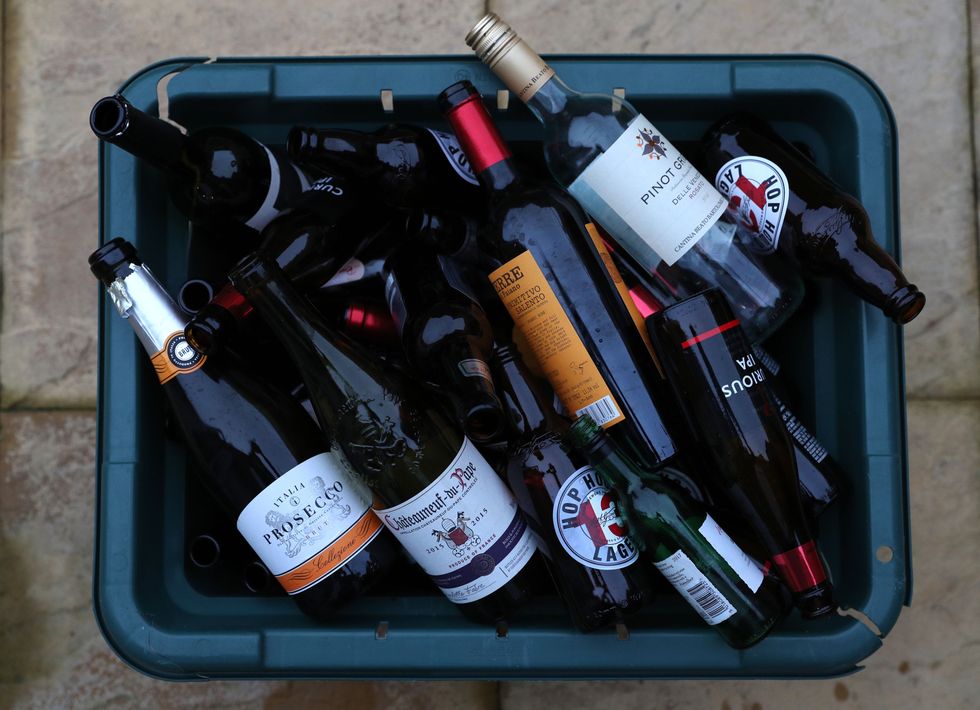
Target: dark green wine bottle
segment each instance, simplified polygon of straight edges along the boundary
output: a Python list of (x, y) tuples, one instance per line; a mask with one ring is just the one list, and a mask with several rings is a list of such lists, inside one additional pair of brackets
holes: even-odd
[(622, 453), (588, 415), (583, 415), (570, 427), (568, 440), (585, 455), (596, 470), (619, 495), (631, 538), (636, 546), (648, 554), (657, 568), (707, 624), (711, 625), (733, 648), (745, 648), (763, 639), (782, 615), (777, 580), (765, 573), (698, 504), (657, 472), (641, 467), (631, 458)]
[(394, 369), (383, 369), (355, 343), (328, 328), (322, 317), (288, 282), (278, 267), (259, 256), (250, 256), (228, 276), (285, 347), (303, 377), (321, 426), (335, 438), (358, 476), (373, 490), (377, 515), (446, 596), (474, 621), (489, 623), (502, 619), (531, 593), (536, 544), (516, 501), (474, 445), (430, 403), (414, 383)]

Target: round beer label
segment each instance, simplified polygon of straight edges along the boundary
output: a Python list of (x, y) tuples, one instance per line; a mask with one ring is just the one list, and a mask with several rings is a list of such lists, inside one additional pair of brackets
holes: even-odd
[(727, 213), (736, 220), (740, 233), (748, 237), (748, 243), (754, 250), (764, 254), (770, 254), (776, 250), (788, 203), (789, 186), (787, 178), (778, 165), (762, 157), (746, 155), (730, 160), (719, 169), (715, 181), (717, 189), (728, 201)]
[(620, 515), (613, 494), (601, 481), (594, 469), (587, 466), (578, 470), (564, 482), (555, 498), (553, 512), (553, 521), (559, 542), (568, 554), (579, 563), (594, 569), (619, 569), (629, 566), (638, 558), (638, 552), (627, 536), (627, 527)]
[(163, 348), (151, 357), (151, 361), (161, 383), (165, 383), (177, 375), (196, 371), (206, 360), (206, 356), (194, 348), (187, 340), (181, 330), (169, 336)]

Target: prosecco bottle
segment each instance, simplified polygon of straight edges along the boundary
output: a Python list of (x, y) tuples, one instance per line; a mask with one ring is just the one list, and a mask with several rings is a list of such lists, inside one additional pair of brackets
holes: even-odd
[(527, 517), (546, 545), (548, 567), (575, 626), (585, 632), (599, 629), (622, 620), (649, 602), (653, 595), (650, 574), (629, 537), (616, 498), (582, 456), (562, 440), (570, 425), (551, 406), (551, 393), (532, 377), (517, 353), (508, 345), (499, 345), (494, 352), (502, 396), (509, 412), (512, 429), (507, 455), (507, 480)]
[(537, 545), (512, 495), (472, 443), (426, 399), (413, 382), (393, 368), (381, 368), (355, 343), (326, 327), (321, 317), (292, 287), (275, 264), (255, 254), (239, 264), (230, 277), (285, 346), (302, 375), (321, 426), (335, 437), (354, 469), (375, 494), (375, 510), (382, 521), (440, 589), (469, 619), (488, 624), (503, 619), (531, 594)]
[(587, 411), (601, 426), (610, 427), (619, 441), (659, 460), (670, 458), (677, 451), (654, 397), (665, 387), (628, 311), (627, 306), (600, 255), (601, 241), (573, 199), (557, 188), (524, 180), (472, 83), (465, 81), (450, 85), (438, 99), (490, 200), (490, 223), (484, 234), (485, 245), (500, 265), (487, 276), (567, 412), (578, 415)]
[(651, 557), (654, 565), (706, 623), (710, 625), (734, 648), (746, 648), (763, 639), (782, 615), (777, 581), (758, 567), (705, 510), (655, 471), (640, 467), (619, 449), (587, 414), (573, 424), (568, 433), (569, 442), (584, 454), (601, 478), (621, 494), (629, 532), (637, 547)]
[(450, 257), (439, 255), (424, 246), (406, 245), (391, 256), (386, 285), (386, 297), (389, 309), (401, 335), (406, 357), (416, 372), (440, 387), (451, 403), (466, 435), (478, 445), (491, 440), (502, 434), (505, 419), (488, 364), (493, 344), (493, 334), (485, 313), (459, 270)]
[(862, 298), (898, 324), (906, 324), (916, 317), (924, 307), (926, 298), (906, 277), (892, 258), (873, 238), (868, 214), (858, 200), (844, 192), (796, 148), (781, 137), (761, 119), (745, 114), (726, 117), (710, 129), (703, 140), (704, 163), (709, 175), (714, 175), (715, 186), (728, 200), (728, 210), (748, 244), (762, 254), (781, 253), (810, 275), (834, 277), (844, 283)]
[(128, 319), (148, 354), (203, 481), (216, 500), (236, 520), (239, 531), (280, 584), (306, 614), (320, 621), (327, 619), (337, 607), (374, 587), (398, 561), (398, 548), (370, 507), (371, 493), (348, 472), (348, 464), (292, 397), (267, 385), (262, 377), (251, 371), (229, 351), (216, 358), (203, 355), (188, 344), (183, 334), (184, 321), (172, 300), (141, 261), (132, 243), (115, 238), (88, 257), (92, 272), (107, 288), (108, 296), (123, 317)]
[(712, 286), (723, 289), (753, 340), (762, 340), (781, 325), (802, 302), (802, 280), (778, 256), (762, 257), (752, 252), (737, 238), (735, 225), (721, 220), (727, 202), (651, 122), (624, 99), (602, 94), (583, 94), (568, 87), (555, 72), (493, 12), (483, 17), (465, 38), (468, 45), (529, 108), (545, 127), (544, 158), (556, 181), (571, 192), (583, 207), (642, 266), (685, 298)]
[(295, 199), (312, 185), (309, 177), (277, 149), (269, 148), (237, 130), (225, 127), (206, 127), (184, 135), (176, 126), (137, 109), (122, 96), (118, 94), (100, 99), (90, 112), (90, 127), (100, 140), (116, 145), (166, 173), (173, 202), (194, 224), (221, 233), (244, 230), (254, 236)]
[(778, 574), (789, 588), (804, 618), (829, 616), (836, 608), (833, 591), (800, 500), (800, 486), (790, 439), (768, 387), (767, 378), (723, 295), (717, 290), (711, 290), (666, 308), (648, 320), (651, 336), (678, 401), (714, 465), (710, 470), (715, 486), (725, 492), (727, 498), (763, 544)]
[(287, 152), (298, 163), (330, 170), (341, 170), (356, 176), (371, 185), (383, 202), (398, 208), (446, 206), (458, 209), (483, 207), (478, 183), (455, 137), (445, 132), (410, 125), (392, 124), (370, 134), (350, 130), (313, 128), (297, 126), (290, 130), (287, 140)]

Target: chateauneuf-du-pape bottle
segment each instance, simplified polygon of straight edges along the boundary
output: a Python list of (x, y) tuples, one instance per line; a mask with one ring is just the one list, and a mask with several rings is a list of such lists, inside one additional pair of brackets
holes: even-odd
[(347, 463), (294, 398), (270, 386), (229, 352), (211, 358), (193, 349), (183, 337), (184, 321), (174, 302), (141, 261), (132, 243), (116, 238), (89, 256), (90, 268), (106, 287), (109, 299), (132, 326), (151, 361), (205, 485), (225, 511), (237, 520), (238, 530), (274, 576), (305, 613), (318, 620), (328, 619), (337, 607), (374, 587), (398, 563), (398, 547), (371, 509), (371, 493), (349, 473)]
[(350, 130), (295, 127), (289, 133), (286, 144), (289, 155), (299, 163), (329, 170), (342, 170), (357, 177), (373, 187), (379, 201), (400, 208), (411, 208), (443, 206), (456, 209), (477, 208), (483, 204), (478, 182), (455, 137), (451, 133), (414, 126), (397, 124), (387, 126), (372, 134)]
[(762, 570), (701, 507), (656, 471), (641, 466), (614, 445), (610, 438), (586, 415), (574, 422), (568, 434), (569, 441), (584, 454), (601, 477), (623, 496), (623, 506), (630, 532), (638, 547), (650, 556), (655, 566), (679, 592), (693, 609), (734, 648), (745, 648), (763, 639), (782, 615), (778, 582)]
[(760, 119), (749, 115), (735, 115), (724, 118), (708, 131), (702, 145), (705, 167), (718, 189), (728, 200), (729, 208), (748, 244), (762, 253), (780, 252), (811, 275), (836, 277), (898, 324), (908, 323), (920, 313), (925, 304), (925, 295), (909, 282), (898, 265), (874, 240), (868, 214), (859, 202), (839, 188), (805, 156)]
[(555, 179), (573, 194), (582, 206), (654, 279), (664, 282), (680, 299), (715, 285), (725, 292), (753, 341), (764, 339), (794, 311), (802, 299), (802, 284), (796, 272), (776, 257), (760, 257), (738, 241), (734, 224), (720, 220), (728, 203), (652, 123), (625, 100), (602, 94), (583, 94), (568, 87), (543, 60), (492, 12), (479, 21), (465, 38), (468, 44), (545, 126), (544, 158)]
[(184, 134), (174, 125), (137, 109), (120, 94), (100, 99), (90, 112), (90, 128), (102, 141), (116, 145), (166, 173), (173, 202), (197, 226), (218, 229), (223, 233), (242, 227), (259, 232), (297, 197), (310, 188), (312, 181), (279, 150), (269, 148), (237, 130), (225, 127), (207, 127)]
[(490, 200), (489, 228), (484, 232), (484, 246), (501, 264), (487, 276), (564, 407), (572, 415), (587, 412), (623, 445), (645, 447), (643, 455), (662, 460), (674, 455), (677, 449), (654, 397), (665, 387), (631, 314), (632, 300), (621, 294), (600, 254), (601, 242), (574, 199), (556, 187), (524, 179), (488, 113), (480, 95), (469, 81), (458, 82), (444, 90), (438, 99)]
[(596, 472), (563, 438), (569, 427), (569, 422), (554, 411), (551, 392), (546, 385), (531, 375), (513, 345), (499, 345), (494, 352), (500, 391), (510, 416), (512, 432), (507, 452), (507, 480), (517, 499), (548, 549), (547, 564), (576, 628), (591, 631), (622, 621), (652, 599), (651, 573), (631, 540), (614, 493), (608, 489)]
[(473, 444), (427, 398), (414, 383), (396, 369), (380, 367), (360, 346), (326, 327), (320, 315), (292, 287), (275, 264), (255, 254), (239, 264), (230, 277), (289, 352), (303, 378), (321, 426), (335, 437), (356, 472), (375, 493), (375, 511), (390, 531), (442, 591), (469, 619), (488, 624), (502, 619), (531, 594), (537, 565), (535, 540), (513, 496)]

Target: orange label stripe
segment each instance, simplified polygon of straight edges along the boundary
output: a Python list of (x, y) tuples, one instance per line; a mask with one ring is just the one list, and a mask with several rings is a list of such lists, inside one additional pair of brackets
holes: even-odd
[(336, 571), (341, 567), (355, 554), (374, 538), (383, 527), (381, 520), (370, 509), (350, 528), (333, 543), (325, 548), (316, 555), (298, 567), (276, 577), (287, 593), (294, 595)]

